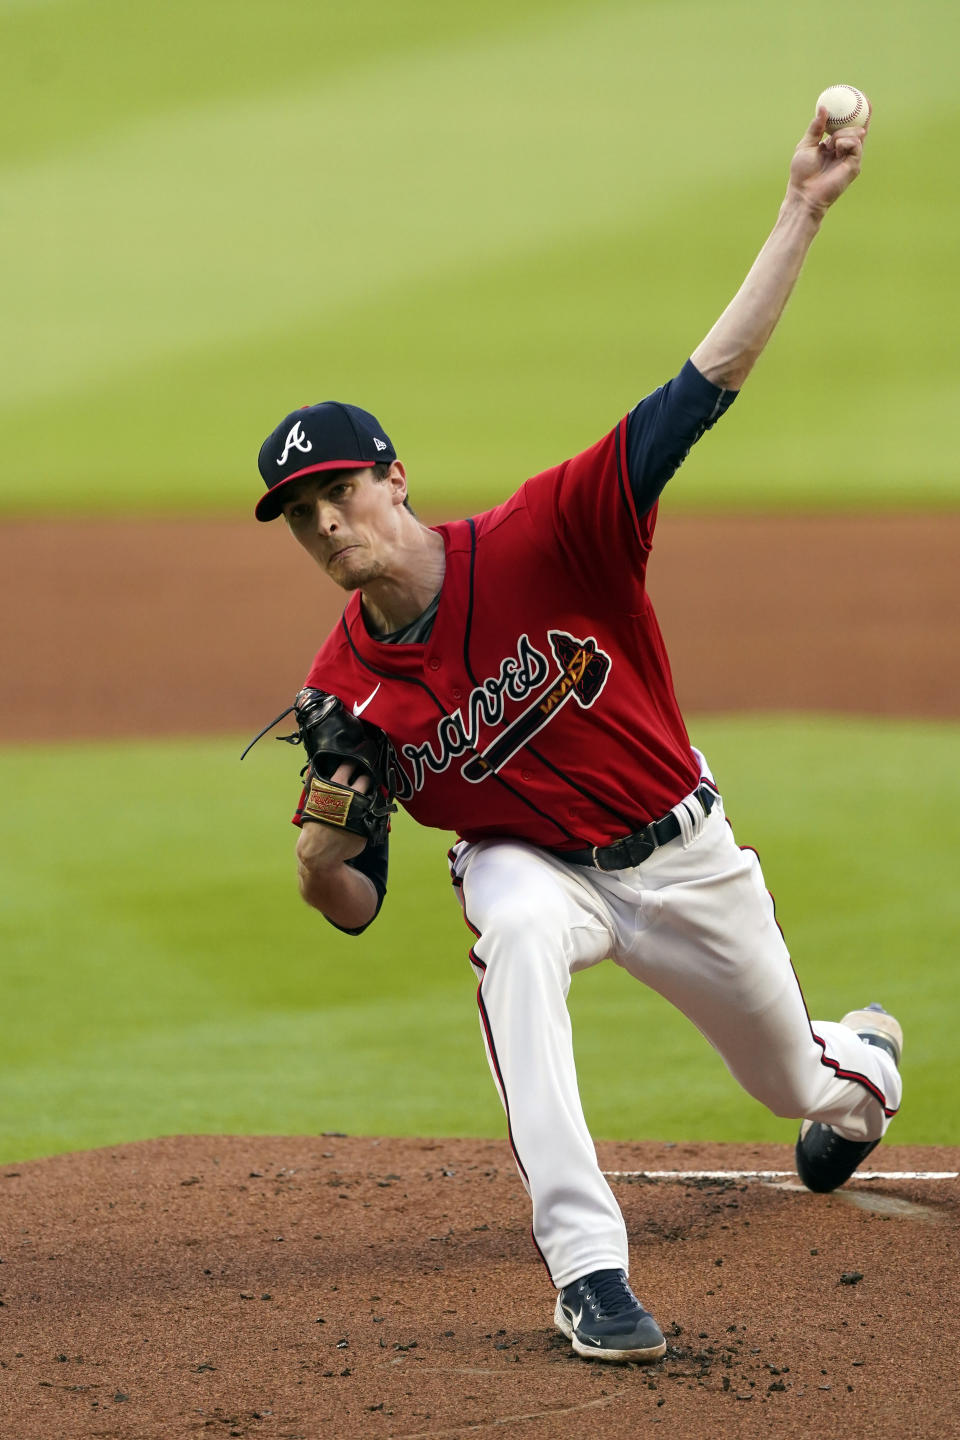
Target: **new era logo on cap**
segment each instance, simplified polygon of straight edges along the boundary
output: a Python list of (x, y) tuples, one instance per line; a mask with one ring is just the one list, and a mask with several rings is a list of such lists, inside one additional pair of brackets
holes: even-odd
[(282, 512), (285, 487), (306, 476), (328, 470), (366, 468), (375, 464), (394, 461), (397, 453), (374, 415), (358, 407), (338, 402), (327, 401), (291, 412), (263, 442), (257, 464), (268, 491), (256, 505), (255, 514), (260, 521), (272, 520)]

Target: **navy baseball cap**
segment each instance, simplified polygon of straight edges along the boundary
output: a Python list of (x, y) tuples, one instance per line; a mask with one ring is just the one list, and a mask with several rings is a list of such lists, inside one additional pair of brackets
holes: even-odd
[(267, 522), (280, 516), (285, 499), (284, 491), (291, 483), (318, 472), (341, 469), (364, 469), (379, 463), (391, 463), (397, 459), (393, 445), (374, 416), (355, 406), (331, 400), (292, 411), (265, 440), (259, 452), (258, 467), (267, 489), (255, 507), (256, 519)]

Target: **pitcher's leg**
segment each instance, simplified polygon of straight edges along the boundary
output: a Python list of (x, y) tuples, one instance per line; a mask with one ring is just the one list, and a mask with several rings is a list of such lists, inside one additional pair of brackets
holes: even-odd
[(479, 979), (478, 1004), (489, 1063), (507, 1115), (511, 1144), (533, 1207), (533, 1236), (555, 1285), (560, 1286), (600, 1268), (628, 1269), (627, 1237), (622, 1216), (599, 1166), (580, 1102), (566, 999), (572, 972), (607, 957), (613, 941), (601, 909), (587, 891), (534, 848), (520, 844), (487, 842), (461, 848), (454, 866), (455, 880), (461, 884), (465, 917), (476, 938), (470, 958)]
[(616, 959), (686, 1014), (715, 1047), (738, 1082), (777, 1115), (822, 1120), (850, 1139), (877, 1139), (900, 1104), (900, 1076), (891, 1058), (839, 1023), (816, 1022), (812, 1024), (754, 852), (739, 850), (726, 823), (714, 810), (699, 837), (685, 851), (678, 843), (662, 849), (640, 868), (646, 892), (645, 907), (655, 921)]
[[(795, 1150), (797, 1170), (802, 1181), (809, 1189), (821, 1193), (830, 1192), (846, 1182), (879, 1143), (879, 1137), (857, 1140), (841, 1135), (836, 1128), (817, 1120), (805, 1120), (800, 1129)], [(840, 1025), (855, 1032), (863, 1042), (884, 1052), (898, 1071), (903, 1049), (903, 1033), (899, 1022), (876, 1001), (844, 1016)]]

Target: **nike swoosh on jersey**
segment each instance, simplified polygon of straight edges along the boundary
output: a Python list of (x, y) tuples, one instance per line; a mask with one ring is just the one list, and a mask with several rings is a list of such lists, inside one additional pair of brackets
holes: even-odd
[(353, 715), (358, 718), (372, 701), (381, 687), (382, 681), (375, 688), (372, 692), (363, 703), (353, 702)]

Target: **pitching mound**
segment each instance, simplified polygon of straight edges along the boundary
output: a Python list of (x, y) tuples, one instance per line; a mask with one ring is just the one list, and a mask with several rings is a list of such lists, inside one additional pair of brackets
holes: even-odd
[[(174, 1138), (8, 1166), (0, 1174), (3, 1434), (22, 1440), (76, 1437), (369, 1437), (374, 1440), (500, 1435), (516, 1440), (571, 1435), (636, 1436), (654, 1424), (660, 1437), (760, 1436), (943, 1436), (957, 1434), (955, 1358), (960, 1340), (957, 1271), (960, 1183), (916, 1174), (960, 1170), (960, 1151), (882, 1146), (868, 1163), (908, 1178), (859, 1180), (831, 1197), (816, 1197), (796, 1188), (789, 1147), (600, 1144), (600, 1160), (608, 1171), (679, 1173), (612, 1176), (631, 1234), (634, 1284), (669, 1336), (668, 1356), (655, 1366), (624, 1368), (580, 1361), (551, 1324), (553, 1293), (530, 1242), (527, 1201), (505, 1145), (493, 1141), (360, 1139), (329, 1135), (317, 1138)], [(788, 1171), (772, 1179), (689, 1171)]]

